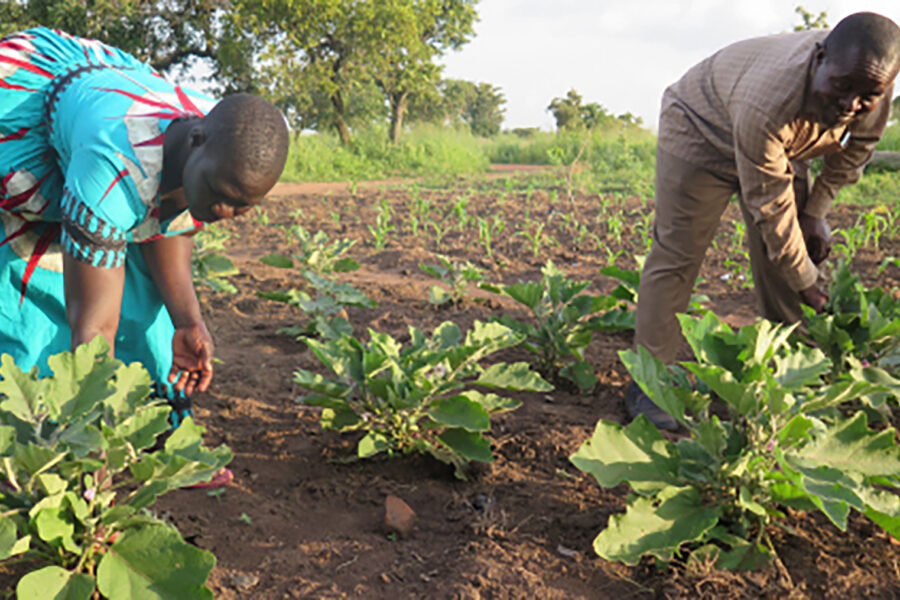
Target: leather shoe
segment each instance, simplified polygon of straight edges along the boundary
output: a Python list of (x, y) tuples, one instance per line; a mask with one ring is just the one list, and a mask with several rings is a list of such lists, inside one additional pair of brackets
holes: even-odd
[(626, 390), (625, 397), (625, 406), (632, 420), (642, 413), (653, 425), (662, 430), (673, 431), (678, 429), (679, 423), (670, 415), (655, 404), (644, 392), (636, 382), (632, 381)]

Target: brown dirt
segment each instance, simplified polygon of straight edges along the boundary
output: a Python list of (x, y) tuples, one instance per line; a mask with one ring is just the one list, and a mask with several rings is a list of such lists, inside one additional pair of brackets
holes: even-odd
[[(198, 421), (208, 427), (209, 444), (228, 443), (234, 452), (235, 483), (216, 497), (203, 490), (182, 490), (165, 496), (155, 509), (172, 519), (189, 540), (219, 557), (209, 583), (218, 599), (345, 598), (576, 599), (619, 598), (900, 598), (897, 546), (864, 519), (853, 519), (846, 535), (818, 516), (793, 514), (789, 522), (795, 533), (773, 530), (784, 566), (748, 574), (672, 566), (658, 570), (649, 561), (632, 568), (598, 559), (591, 543), (610, 515), (624, 508), (626, 488), (603, 489), (568, 463), (568, 457), (588, 437), (598, 417), (625, 422), (622, 395), (627, 376), (615, 353), (631, 345), (631, 334), (598, 335), (589, 354), (600, 382), (594, 395), (577, 395), (562, 391), (522, 395), (523, 408), (496, 419), (491, 433), (496, 459), (467, 481), (455, 480), (448, 468), (417, 456), (349, 463), (340, 460), (354, 455), (356, 439), (320, 430), (316, 409), (298, 405), (290, 374), (299, 367), (323, 371), (305, 345), (276, 331), (303, 320), (291, 307), (257, 298), (255, 292), (301, 287), (299, 273), (267, 267), (257, 260), (269, 252), (288, 252), (280, 226), (296, 224), (337, 237), (360, 239), (352, 253), (363, 268), (342, 277), (378, 301), (378, 308), (348, 311), (359, 337), (370, 327), (403, 338), (409, 324), (426, 331), (448, 319), (464, 326), (516, 308), (497, 299), (484, 303), (467, 302), (459, 310), (436, 310), (425, 301), (431, 280), (417, 268), (421, 261), (436, 263), (434, 239), (409, 234), (410, 187), (362, 186), (333, 185), (279, 187), (265, 207), (268, 224), (256, 213), (226, 225), (233, 233), (228, 248), (242, 274), (232, 279), (240, 291), (235, 295), (204, 293), (202, 298), (221, 361), (212, 389), (195, 399)], [(537, 279), (541, 264), (550, 257), (574, 277), (594, 281), (596, 290), (609, 291), (615, 284), (597, 271), (608, 262), (606, 250), (578, 237), (563, 216), (572, 215), (613, 246), (597, 195), (564, 199), (564, 191), (469, 182), (456, 189), (419, 189), (417, 193), (445, 211), (467, 193), (469, 216), (506, 215), (506, 228), (494, 245), (496, 261), (486, 258), (475, 229), (447, 234), (441, 253), (483, 264), (491, 280)], [(738, 324), (754, 318), (753, 292), (722, 282), (730, 222), (740, 214), (733, 205), (727, 212), (717, 250), (710, 250), (698, 291), (708, 294), (717, 313)], [(627, 215), (619, 266), (634, 267), (630, 255), (640, 252), (633, 226), (650, 209), (637, 199), (626, 199), (615, 210)], [(418, 514), (410, 536), (396, 537), (383, 528), (386, 496), (398, 496)], [(383, 199), (394, 208), (396, 232), (385, 250), (375, 251), (368, 230)], [(526, 214), (540, 221), (559, 242), (533, 256), (524, 237), (511, 235), (525, 225)], [(873, 276), (882, 254), (900, 255), (896, 241), (887, 240), (880, 253), (864, 252), (856, 267), (869, 273), (868, 283), (895, 284), (896, 268), (879, 278)], [(841, 205), (835, 216), (839, 225), (851, 224), (861, 209)]]

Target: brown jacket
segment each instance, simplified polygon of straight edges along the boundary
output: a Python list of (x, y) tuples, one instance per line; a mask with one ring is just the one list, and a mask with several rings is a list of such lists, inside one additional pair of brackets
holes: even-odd
[(750, 39), (728, 46), (690, 69), (680, 80), (668, 88), (663, 96), (659, 130), (659, 147), (689, 162), (738, 180), (741, 196), (761, 232), (770, 259), (779, 267), (793, 290), (805, 289), (815, 283), (818, 271), (808, 256), (797, 221), (793, 182), (795, 173), (805, 178), (806, 160), (825, 155), (822, 173), (816, 179), (803, 212), (812, 216), (825, 217), (839, 189), (858, 180), (887, 124), (892, 89), (888, 91), (876, 110), (848, 124), (827, 130), (808, 116), (807, 97), (815, 51), (829, 31), (815, 30)]

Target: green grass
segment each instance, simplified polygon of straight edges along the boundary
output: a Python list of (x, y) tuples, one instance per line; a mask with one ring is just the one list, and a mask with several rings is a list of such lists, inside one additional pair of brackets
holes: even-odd
[(900, 124), (894, 124), (887, 127), (882, 138), (877, 146), (877, 150), (890, 151), (900, 151)]
[(343, 146), (336, 136), (325, 133), (297, 136), (292, 141), (282, 181), (337, 181), (375, 179), (397, 176), (446, 175), (486, 172), (490, 164), (483, 149), (484, 141), (464, 131), (430, 126), (417, 126), (403, 136), (397, 146), (391, 145), (383, 128), (377, 128), (355, 131), (351, 145)]

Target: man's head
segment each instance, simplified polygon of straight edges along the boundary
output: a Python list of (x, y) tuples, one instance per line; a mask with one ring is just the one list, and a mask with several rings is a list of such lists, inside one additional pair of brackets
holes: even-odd
[(239, 215), (258, 204), (278, 180), (286, 161), (289, 139), (286, 123), (280, 111), (266, 100), (249, 94), (237, 94), (221, 100), (189, 134), (190, 153), (182, 174), (185, 197), (192, 215), (200, 221), (212, 221)]
[(890, 19), (874, 13), (861, 12), (851, 15), (842, 20), (828, 35), (818, 50), (815, 59), (815, 68), (810, 90), (813, 108), (820, 122), (829, 127), (844, 125), (860, 115), (874, 110), (900, 70), (900, 28)]

